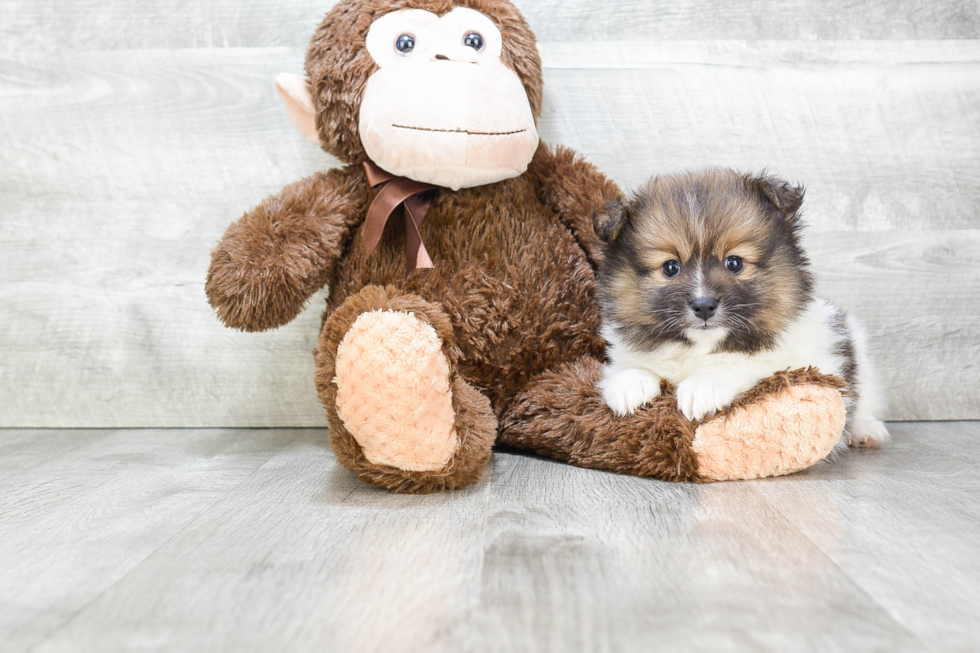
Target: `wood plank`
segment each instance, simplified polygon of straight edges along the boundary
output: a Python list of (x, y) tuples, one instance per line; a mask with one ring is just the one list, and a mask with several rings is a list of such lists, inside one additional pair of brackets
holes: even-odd
[[(246, 209), (292, 181), (337, 162), (292, 137), (274, 102), (271, 80), (279, 66), (266, 53), (203, 51), (199, 53), (101, 53), (22, 62), (4, 61), (1, 135), (10, 146), (0, 153), (5, 211), (0, 230), (5, 255), (0, 258), (0, 289), (8, 303), (0, 309), (13, 330), (0, 335), (0, 350), (10, 353), (0, 372), (0, 387), (4, 390), (0, 421), (2, 426), (112, 426), (324, 425), (312, 382), (312, 355), (319, 327), (320, 298), (295, 323), (275, 333), (251, 337), (222, 328), (207, 305), (203, 287), (210, 251), (226, 227)], [(199, 410), (218, 400), (227, 414), (214, 420)], [(247, 374), (217, 372), (215, 362), (220, 367), (249, 369)], [(226, 391), (229, 380), (239, 390)]]
[[(946, 440), (931, 424), (894, 424), (896, 445), (880, 452), (848, 452), (803, 474), (762, 481), (701, 486), (672, 484), (587, 470), (523, 456), (496, 453), (484, 481), (464, 491), (423, 496), (394, 495), (359, 483), (324, 447), (322, 431), (171, 431), (173, 447), (165, 448), (157, 430), (121, 432), (96, 441), (69, 461), (91, 496), (68, 501), (59, 484), (68, 462), (23, 474), (19, 515), (32, 515), (0, 533), (0, 571), (22, 581), (0, 585), (2, 605), (34, 595), (47, 581), (22, 566), (91, 557), (90, 539), (97, 532), (101, 546), (125, 567), (89, 565), (58, 580), (104, 587), (88, 601), (49, 620), (36, 612), (0, 623), (0, 636), (12, 651), (138, 650), (279, 651), (349, 650), (366, 651), (538, 651), (715, 650), (735, 651), (968, 650), (980, 635), (980, 568), (972, 545), (980, 528), (980, 486), (971, 461), (980, 454), (979, 422), (954, 426), (966, 457), (951, 456), (932, 446)], [(192, 518), (173, 521), (173, 487), (198, 495), (202, 478), (222, 478), (226, 491)], [(149, 520), (166, 526), (152, 552), (142, 548), (148, 536), (133, 537)], [(38, 634), (29, 640), (7, 638), (14, 627)], [(251, 458), (262, 451), (272, 456), (263, 464)], [(229, 456), (232, 435), (243, 449)], [(134, 480), (151, 478), (143, 492)]]
[[(0, 637), (5, 651), (27, 651), (131, 571), (298, 435), (289, 431), (205, 431), (183, 432), (145, 430), (141, 431), (70, 431), (32, 439), (31, 452), (49, 461), (5, 475), (0, 481), (0, 616)], [(23, 434), (2, 429), (0, 441), (19, 440)], [(82, 445), (66, 449), (61, 446), (67, 436)]]
[[(739, 3), (717, 0), (699, 2), (668, 0), (618, 0), (614, 3), (583, 0), (515, 0), (541, 41), (640, 41), (734, 39), (837, 40), (860, 39), (967, 39), (980, 37), (980, 8), (975, 0), (948, 0), (928, 3), (875, 1), (856, 3), (845, 0), (755, 0)], [(1, 0), (0, 5), (0, 51), (99, 49), (263, 47), (278, 46), (304, 47), (323, 14), (335, 3), (331, 0), (283, 2), (279, 0), (215, 0), (205, 3), (182, 0), (140, 5), (124, 0), (81, 0), (67, 5), (57, 0)]]
[(951, 38), (971, 39), (980, 36), (980, 5), (974, 0), (945, 0), (928, 4), (900, 1), (877, 0), (855, 3), (844, 0), (750, 0), (736, 4), (725, 0), (617, 0), (613, 2), (592, 2), (588, 0), (514, 0), (526, 16), (540, 41), (637, 41), (766, 39), (801, 40), (944, 39)]
[(290, 651), (331, 649), (341, 651), (429, 651), (445, 630), (463, 618), (479, 585), (486, 484), (460, 492), (421, 496), (396, 495), (360, 484), (323, 446), (323, 432), (307, 431), (211, 508), (206, 519), (196, 520), (147, 558), (145, 563), (109, 588), (33, 650), (40, 652), (87, 650), (127, 650)]
[(950, 455), (935, 448), (949, 445), (949, 431), (938, 424), (891, 423), (894, 445), (883, 451), (850, 452), (831, 464), (823, 464), (800, 475), (751, 484), (795, 526), (894, 619), (936, 650), (969, 650), (976, 646), (980, 623), (980, 600), (975, 579), (980, 576), (980, 560), (977, 556), (975, 530), (980, 527), (980, 481), (975, 473), (980, 423), (959, 423), (959, 448), (967, 456)]
[(769, 171), (807, 184), (809, 192), (805, 208), (814, 229), (871, 231), (975, 228), (980, 182), (980, 41), (960, 43), (868, 42), (857, 44), (822, 43), (558, 44), (543, 47), (547, 67), (545, 112), (540, 132), (546, 141), (564, 143), (586, 154), (603, 170), (628, 187), (643, 183), (653, 174), (714, 165)]
[[(0, 322), (0, 349), (7, 356), (0, 370), (0, 426), (319, 426), (326, 423), (310, 380), (322, 293), (296, 322), (273, 333), (246, 336), (220, 327), (205, 302), (203, 283), (210, 247), (241, 212), (289, 182), (337, 162), (294, 136), (270, 88), (276, 71), (300, 69), (301, 50), (269, 49), (97, 52), (0, 58), (0, 163), (4, 218), (0, 222)], [(980, 194), (980, 47), (976, 42), (704, 43), (543, 45), (548, 92), (540, 130), (547, 141), (573, 146), (626, 186), (640, 183), (651, 174), (714, 163), (773, 172), (808, 183), (807, 212), (812, 253), (825, 295), (856, 311), (872, 332), (872, 348), (890, 392), (892, 419), (980, 418), (980, 396), (946, 389), (978, 387), (978, 326), (955, 304), (964, 293), (976, 294), (980, 239), (974, 223)]]
[(886, 414), (891, 419), (949, 419), (972, 416), (980, 407), (980, 323), (971, 311), (961, 309), (962, 296), (980, 296), (980, 276), (976, 272), (980, 257), (980, 230), (940, 232), (812, 232), (805, 238), (817, 280), (817, 292), (858, 316), (869, 336), (869, 349), (889, 406)]
[(924, 644), (878, 606), (778, 512), (747, 485), (723, 484), (707, 486), (673, 485), (585, 470), (576, 470), (555, 463), (497, 455), (491, 498), (481, 600), (469, 626), (458, 634), (456, 651), (483, 641), (498, 641), (500, 650), (609, 651), (660, 650), (806, 650), (841, 651), (881, 647), (888, 650), (922, 650)]
[(8, 477), (26, 472), (46, 464), (50, 464), (55, 458), (75, 455), (78, 450), (91, 446), (97, 439), (111, 437), (113, 430), (88, 430), (81, 432), (74, 430), (24, 429), (4, 429), (0, 435), (0, 483), (4, 482)]
[(980, 426), (975, 422), (963, 421), (929, 422), (903, 423), (898, 427), (904, 431), (908, 429), (914, 429), (917, 443), (930, 449), (934, 449), (951, 456), (965, 459), (976, 465), (980, 464), (980, 449), (972, 445), (980, 435)]

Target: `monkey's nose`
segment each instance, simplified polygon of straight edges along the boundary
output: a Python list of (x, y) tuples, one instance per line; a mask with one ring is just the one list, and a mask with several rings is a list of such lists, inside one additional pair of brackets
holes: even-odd
[(708, 297), (702, 297), (694, 300), (690, 305), (692, 310), (699, 319), (706, 321), (710, 319), (715, 313), (718, 306), (718, 302), (716, 299)]
[(449, 57), (445, 55), (441, 54), (436, 54), (435, 57), (436, 60), (445, 61), (449, 61)]

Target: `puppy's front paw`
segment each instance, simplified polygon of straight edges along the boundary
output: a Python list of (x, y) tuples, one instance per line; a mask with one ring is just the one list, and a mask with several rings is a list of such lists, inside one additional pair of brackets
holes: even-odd
[(878, 448), (890, 441), (890, 435), (883, 422), (867, 415), (854, 418), (848, 426), (847, 441), (849, 446), (857, 448)]
[(729, 406), (739, 394), (740, 390), (734, 381), (722, 375), (700, 375), (687, 378), (679, 384), (676, 392), (678, 407), (688, 420), (700, 420), (706, 416), (713, 414)]
[(608, 406), (619, 416), (623, 416), (633, 413), (636, 408), (652, 400), (660, 394), (660, 379), (648, 372), (634, 368), (613, 372), (607, 368), (604, 372), (603, 376), (598, 385)]

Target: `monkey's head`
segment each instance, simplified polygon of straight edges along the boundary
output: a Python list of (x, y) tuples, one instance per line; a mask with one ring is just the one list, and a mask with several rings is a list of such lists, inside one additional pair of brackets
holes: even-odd
[(306, 77), (284, 74), (277, 77), (276, 86), (291, 121), (304, 137), (347, 163), (360, 163), (369, 159), (388, 172), (426, 183), (457, 189), (492, 183), (523, 174), (536, 150), (538, 138), (535, 124), (541, 108), (542, 90), (541, 63), (534, 36), (517, 9), (507, 0), (341, 0), (327, 15), (313, 36), (306, 58)]

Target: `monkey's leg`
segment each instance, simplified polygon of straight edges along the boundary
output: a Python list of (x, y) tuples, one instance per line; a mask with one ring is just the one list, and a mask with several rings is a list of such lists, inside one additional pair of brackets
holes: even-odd
[(810, 467), (827, 456), (841, 436), (845, 414), (839, 379), (808, 370), (782, 373), (764, 380), (725, 411), (700, 424), (689, 422), (678, 409), (672, 388), (665, 385), (662, 394), (627, 417), (617, 417), (605, 403), (596, 385), (601, 375), (601, 363), (588, 357), (562, 365), (535, 378), (511, 403), (501, 419), (500, 443), (582, 467), (674, 481), (702, 482), (757, 478), (788, 474)]
[(332, 448), (342, 464), (358, 474), (360, 479), (398, 492), (421, 493), (462, 487), (478, 479), (489, 458), (498, 426), (488, 399), (458, 376), (451, 324), (442, 307), (393, 287), (368, 286), (349, 298), (327, 319), (321, 332), (316, 353), (316, 382), (320, 399), (327, 410)]

